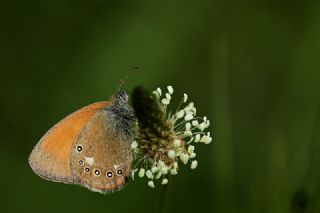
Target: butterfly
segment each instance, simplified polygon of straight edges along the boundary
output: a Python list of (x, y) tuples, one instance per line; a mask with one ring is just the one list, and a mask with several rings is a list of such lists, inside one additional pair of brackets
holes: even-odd
[(128, 94), (124, 91), (118, 90), (114, 96), (108, 101), (94, 103), (74, 112), (55, 125), (41, 138), (32, 151), (28, 160), (33, 171), (42, 178), (52, 181), (80, 185), (86, 187), (91, 190), (103, 193), (109, 193), (119, 190), (125, 186), (131, 173), (132, 155), (131, 144), (133, 140), (133, 136), (132, 127), (136, 119), (133, 110), (128, 103)]

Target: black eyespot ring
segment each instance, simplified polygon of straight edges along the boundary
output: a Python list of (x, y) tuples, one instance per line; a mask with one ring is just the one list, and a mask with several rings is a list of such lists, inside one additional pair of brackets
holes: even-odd
[(123, 173), (124, 172), (120, 169), (118, 170), (117, 171), (117, 175), (122, 175)]
[(78, 152), (81, 152), (82, 150), (82, 146), (78, 145), (76, 149), (77, 149)]
[(83, 164), (83, 160), (82, 159), (78, 161), (79, 165), (82, 165)]
[(108, 171), (106, 174), (107, 178), (112, 178), (113, 176), (113, 172), (112, 171)]
[(100, 170), (96, 169), (94, 172), (95, 175), (98, 176), (101, 174)]
[(85, 172), (89, 172), (90, 170), (87, 166), (84, 170)]

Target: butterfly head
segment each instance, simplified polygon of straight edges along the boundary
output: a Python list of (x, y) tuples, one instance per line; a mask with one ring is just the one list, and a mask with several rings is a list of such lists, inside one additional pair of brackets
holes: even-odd
[(135, 122), (136, 118), (133, 108), (128, 104), (129, 95), (124, 91), (119, 89), (115, 95), (113, 100), (113, 104), (105, 110), (107, 110), (108, 111), (109, 117), (114, 123), (115, 127), (120, 130), (124, 133), (131, 138), (133, 137), (132, 130), (133, 123)]

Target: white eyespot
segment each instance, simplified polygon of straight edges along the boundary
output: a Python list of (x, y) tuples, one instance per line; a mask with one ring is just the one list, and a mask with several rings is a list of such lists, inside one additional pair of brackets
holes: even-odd
[(118, 169), (117, 171), (117, 175), (120, 176), (123, 174), (123, 170), (122, 169)]
[(79, 152), (79, 153), (83, 151), (81, 150), (83, 150), (81, 145), (78, 145), (76, 148), (77, 152)]
[(87, 174), (90, 170), (90, 168), (86, 167), (85, 169), (84, 167), (84, 170)]
[(113, 176), (113, 172), (111, 171), (110, 171), (106, 172), (106, 174), (107, 178), (111, 179)]
[(84, 163), (82, 159), (81, 159), (78, 161), (79, 165), (83, 165), (83, 163)]
[(100, 170), (96, 169), (95, 168), (94, 173), (95, 176), (99, 176), (101, 174)]

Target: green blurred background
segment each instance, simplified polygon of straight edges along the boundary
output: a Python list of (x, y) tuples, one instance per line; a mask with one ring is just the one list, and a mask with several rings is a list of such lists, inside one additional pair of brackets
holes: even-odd
[(59, 0), (55, 1), (0, 1), (0, 116), (1, 122), (0, 175), (0, 212), (158, 212), (161, 186), (154, 190), (146, 186), (146, 180), (135, 180), (120, 192), (105, 196), (80, 187), (49, 182), (38, 178), (29, 167), (27, 159), (33, 147), (44, 133), (54, 124), (73, 111), (95, 101), (104, 100), (114, 93), (119, 79), (123, 79), (135, 65), (141, 67), (125, 84), (126, 91), (131, 91), (134, 86), (142, 85), (151, 90), (159, 86), (173, 85), (177, 94), (187, 92), (198, 108), (198, 115), (207, 115), (212, 122), (213, 142), (209, 146), (197, 146), (198, 168), (191, 172), (185, 169), (171, 179), (167, 193), (162, 204), (163, 212), (267, 212), (320, 212), (320, 143), (320, 1), (241, 1), (231, 0), (185, 1), (181, 0), (163, 1), (112, 1), (96, 0), (84, 1)]

